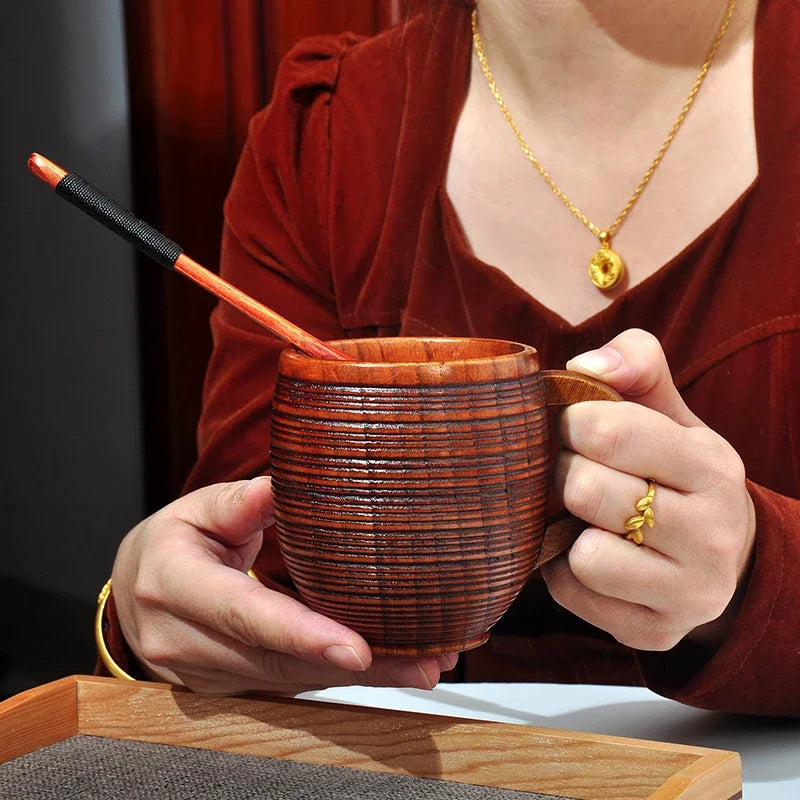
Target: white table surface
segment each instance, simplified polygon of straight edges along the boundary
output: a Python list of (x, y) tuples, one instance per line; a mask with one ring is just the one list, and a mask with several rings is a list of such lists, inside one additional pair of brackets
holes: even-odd
[(299, 697), (374, 707), (547, 727), (701, 746), (736, 751), (742, 756), (744, 800), (800, 800), (800, 719), (761, 718), (704, 711), (679, 704), (638, 687), (579, 686), (548, 684), (442, 684), (429, 692), (420, 690), (362, 687), (343, 687), (305, 693)]

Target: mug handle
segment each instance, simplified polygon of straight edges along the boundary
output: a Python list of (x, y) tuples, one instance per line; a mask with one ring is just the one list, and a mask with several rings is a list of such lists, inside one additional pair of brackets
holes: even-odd
[[(549, 408), (557, 408), (583, 401), (596, 400), (621, 401), (622, 397), (615, 390), (598, 380), (576, 373), (563, 370), (545, 370), (540, 373), (545, 390), (546, 404)], [(541, 548), (535, 567), (536, 568), (564, 552), (570, 547), (585, 528), (587, 524), (565, 512), (546, 526)]]

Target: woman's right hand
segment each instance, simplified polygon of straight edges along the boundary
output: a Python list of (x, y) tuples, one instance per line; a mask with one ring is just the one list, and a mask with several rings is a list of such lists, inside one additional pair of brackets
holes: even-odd
[(112, 574), (114, 600), (122, 631), (132, 651), (154, 679), (182, 685), (200, 693), (229, 694), (260, 691), (285, 695), (328, 686), (357, 684), (433, 688), (442, 671), (453, 668), (457, 655), (418, 658), (374, 657), (366, 641), (352, 630), (313, 611), (288, 595), (267, 588), (246, 575), (262, 545), (263, 529), (273, 522), (271, 480), (266, 477), (206, 487), (180, 498), (137, 525), (121, 542)]

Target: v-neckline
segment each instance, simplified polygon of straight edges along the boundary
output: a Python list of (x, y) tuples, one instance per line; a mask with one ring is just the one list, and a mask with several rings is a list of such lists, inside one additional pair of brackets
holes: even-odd
[(605, 307), (576, 323), (571, 322), (541, 301), (518, 283), (502, 269), (480, 259), (471, 251), (456, 210), (444, 186), (439, 187), (439, 201), (443, 214), (445, 236), (449, 247), (454, 248), (462, 259), (478, 269), (494, 274), (502, 282), (510, 286), (513, 292), (524, 297), (551, 326), (559, 330), (577, 333), (585, 329), (594, 327), (606, 317), (614, 315), (620, 307), (626, 306), (633, 302), (641, 295), (648, 293), (658, 285), (666, 281), (671, 273), (681, 265), (691, 251), (702, 248), (707, 239), (711, 238), (720, 226), (731, 217), (737, 217), (758, 181), (757, 175), (728, 208), (679, 252), (647, 277), (616, 297)]
[(756, 10), (753, 37), (752, 81), (753, 85), (753, 120), (757, 168), (755, 177), (724, 211), (684, 247), (652, 273), (618, 296), (605, 307), (576, 323), (572, 323), (556, 311), (543, 303), (519, 284), (504, 270), (477, 257), (470, 246), (459, 215), (447, 190), (446, 179), (456, 130), (471, 81), (472, 38), (469, 13), (465, 14), (465, 24), (470, 30), (470, 35), (466, 37), (466, 75), (463, 85), (463, 91), (453, 110), (441, 159), (437, 194), (444, 224), (444, 232), (449, 248), (474, 267), (494, 274), (535, 307), (549, 324), (562, 331), (578, 332), (596, 325), (605, 317), (613, 315), (618, 309), (665, 280), (684, 259), (689, 252), (700, 247), (730, 216), (736, 216), (757, 184), (763, 171), (763, 145), (760, 121), (762, 101), (759, 82), (762, 43), (758, 34), (760, 16), (763, 10), (763, 0), (760, 0)]

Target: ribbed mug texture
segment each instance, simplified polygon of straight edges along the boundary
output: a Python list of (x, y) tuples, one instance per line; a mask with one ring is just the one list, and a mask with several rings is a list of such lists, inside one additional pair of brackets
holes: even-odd
[(289, 572), (306, 604), (361, 633), (376, 652), (406, 654), (455, 652), (479, 645), (519, 592), (534, 568), (541, 542), (547, 498), (548, 462), (545, 399), (534, 350), (525, 346), (489, 340), (392, 340), (339, 341), (335, 345), (359, 358), (384, 359), (378, 368), (351, 368), (352, 362), (325, 362), (323, 374), (312, 368), (304, 379), (303, 361), (319, 361), (299, 354), (288, 356), (294, 363), (279, 372), (272, 418), (271, 468), (279, 544)]

